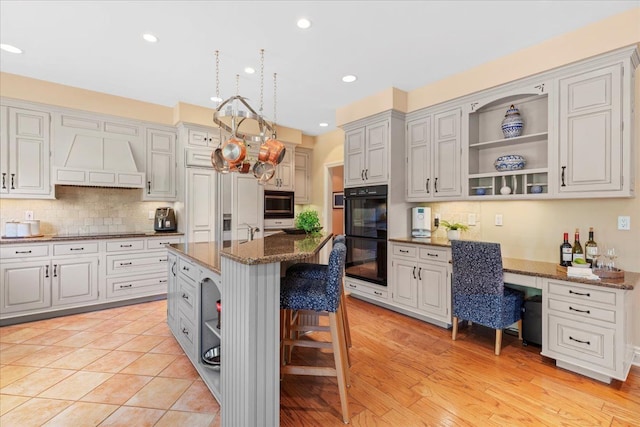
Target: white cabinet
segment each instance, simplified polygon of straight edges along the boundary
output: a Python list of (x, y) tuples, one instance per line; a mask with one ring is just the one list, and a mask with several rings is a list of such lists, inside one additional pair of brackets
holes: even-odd
[(609, 383), (613, 379), (624, 381), (628, 374), (634, 357), (633, 344), (633, 290), (626, 290), (593, 286), (551, 279), (544, 279), (543, 284), (542, 329), (542, 354), (556, 360), (557, 366)]
[(0, 192), (3, 198), (53, 198), (53, 192), (50, 182), (50, 117), (48, 113), (12, 107), (2, 106), (0, 110)]
[(407, 201), (426, 201), (438, 198), (460, 197), (462, 193), (461, 180), (461, 108), (455, 108), (444, 111), (425, 111), (426, 116), (413, 119), (407, 122), (407, 140), (406, 144), (407, 162)]
[(200, 147), (216, 148), (222, 143), (220, 131), (218, 129), (212, 128), (196, 127), (189, 125), (184, 128), (183, 132), (186, 132), (186, 141), (189, 146)]
[(232, 179), (231, 194), (232, 216), (231, 222), (232, 240), (251, 240), (251, 229), (257, 229), (254, 233), (253, 238), (262, 238), (264, 227), (264, 187), (258, 184), (258, 181), (251, 175), (233, 174)]
[(294, 178), (295, 198), (295, 204), (307, 204), (311, 203), (311, 184), (310, 175), (312, 168), (312, 151), (305, 148), (296, 148), (295, 153), (295, 160), (294, 164), (295, 168)]
[(77, 257), (70, 259), (53, 259), (52, 286), (53, 291), (52, 300), (52, 306), (93, 301), (98, 300), (98, 256), (90, 257)]
[(285, 154), (281, 163), (277, 165), (274, 177), (264, 186), (266, 190), (287, 191), (294, 191), (294, 185), (295, 181), (294, 176), (294, 172), (295, 146), (289, 144), (285, 144), (286, 149)]
[(178, 259), (176, 254), (172, 252), (168, 252), (167, 261), (168, 259), (168, 271), (167, 294), (167, 321), (169, 326), (172, 330), (175, 328), (177, 305), (177, 265)]
[(389, 120), (386, 119), (345, 131), (345, 182), (343, 186), (347, 187), (388, 183)]
[(217, 185), (218, 179), (217, 172), (211, 169), (187, 168), (186, 176), (186, 226), (185, 231), (187, 235), (188, 243), (207, 242), (216, 240), (216, 203)]
[(157, 200), (174, 201), (176, 198), (176, 136), (174, 132), (155, 129), (146, 129), (146, 187), (143, 200)]
[(46, 308), (51, 307), (51, 286), (52, 268), (49, 258), (43, 260), (9, 263), (2, 263), (0, 266), (0, 304), (2, 315)]
[(422, 316), (428, 320), (441, 325), (447, 325), (451, 323), (450, 298), (451, 287), (449, 266), (450, 254), (449, 249), (431, 246), (392, 243), (392, 280), (390, 284), (393, 303), (400, 307)]
[(623, 105), (623, 65), (619, 63), (611, 66), (585, 72), (559, 79), (560, 122), (559, 131), (559, 193), (563, 195), (572, 194), (606, 192), (612, 195), (629, 196), (632, 191), (628, 157), (630, 153), (623, 150), (623, 122), (630, 122), (630, 109), (628, 103)]

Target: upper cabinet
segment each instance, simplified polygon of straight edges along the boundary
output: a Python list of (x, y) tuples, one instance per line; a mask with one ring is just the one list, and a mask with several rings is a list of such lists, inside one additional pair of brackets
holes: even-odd
[(0, 192), (3, 198), (53, 198), (54, 194), (50, 181), (50, 114), (43, 112), (5, 106), (0, 106)]
[(172, 201), (176, 200), (176, 137), (175, 132), (149, 128), (146, 131), (146, 185), (143, 200), (159, 200)]
[(298, 204), (306, 204), (311, 203), (311, 183), (310, 176), (311, 168), (312, 150), (305, 148), (296, 148), (295, 152), (294, 173), (295, 203)]
[[(542, 81), (508, 89), (503, 91), (494, 90), (486, 97), (467, 103), (466, 127), (468, 134), (468, 142), (466, 154), (468, 194), (470, 198), (487, 199), (543, 197), (549, 193), (548, 179), (550, 142), (549, 133), (550, 96), (548, 92), (549, 83)], [(508, 111), (512, 114), (517, 109), (523, 123), (521, 135), (505, 134), (501, 127)], [(525, 163), (519, 162), (517, 157), (522, 157)]]
[(272, 179), (265, 184), (265, 190), (288, 191), (294, 191), (295, 180), (294, 173), (295, 163), (294, 165), (295, 153), (295, 146), (290, 144), (284, 144), (286, 149), (283, 159), (276, 167), (275, 173)]
[(185, 130), (187, 134), (187, 144), (191, 146), (204, 147), (216, 148), (220, 145), (221, 141), (221, 136), (219, 130), (209, 130), (205, 128), (190, 127)]
[(412, 118), (407, 121), (406, 137), (407, 169), (407, 201), (423, 201), (460, 197), (462, 193), (461, 176), (461, 108), (454, 108), (444, 111), (423, 111), (418, 118)]
[[(627, 140), (623, 124), (630, 121), (630, 108), (624, 108), (623, 97), (623, 65), (618, 63), (614, 65), (572, 75), (559, 80), (560, 105), (559, 112), (559, 194), (564, 195), (579, 195), (586, 192), (590, 194), (606, 192), (612, 195), (629, 196), (633, 188), (630, 175), (628, 143), (623, 145), (623, 140)], [(628, 134), (630, 126), (626, 126)]]

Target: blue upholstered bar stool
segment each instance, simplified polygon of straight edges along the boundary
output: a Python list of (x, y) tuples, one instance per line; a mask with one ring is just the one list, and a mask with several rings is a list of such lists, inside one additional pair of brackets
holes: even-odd
[(521, 292), (504, 287), (502, 261), (500, 245), (495, 243), (452, 240), (452, 247), (453, 278), (452, 289), (453, 318), (452, 339), (456, 340), (459, 319), (466, 320), (496, 329), (495, 354), (499, 355), (501, 350), (502, 336), (502, 330), (514, 323), (518, 323), (519, 338), (522, 339), (522, 332), (521, 309), (523, 302), (523, 296)]
[[(336, 376), (341, 402), (343, 421), (349, 423), (349, 411), (347, 393), (346, 389), (349, 383), (346, 340), (344, 332), (341, 295), (342, 291), (342, 278), (346, 255), (346, 247), (344, 243), (339, 242), (333, 245), (326, 270), (326, 274), (313, 278), (287, 274), (281, 281), (281, 291), (280, 306), (285, 312), (282, 328), (282, 348), (283, 364), (287, 346), (299, 346), (319, 348), (331, 348), (333, 351), (335, 367), (315, 366), (284, 364), (281, 368), (281, 374), (328, 376)], [(329, 329), (331, 340), (326, 342), (309, 339), (302, 339), (296, 334), (292, 334), (292, 329), (316, 331), (321, 330), (322, 326), (314, 325), (300, 325), (292, 323), (292, 313), (305, 310), (321, 313), (328, 313), (329, 323)]]
[[(326, 278), (328, 270), (328, 266), (325, 264), (307, 263), (297, 263), (290, 266), (286, 271), (286, 276), (291, 277), (296, 277), (316, 279), (321, 279)], [(345, 335), (348, 349), (352, 346), (350, 330), (346, 304), (346, 299), (342, 285), (341, 286), (341, 293), (340, 295), (342, 304), (343, 324), (345, 328)], [(338, 235), (334, 237), (333, 244), (342, 243), (346, 245), (346, 239), (345, 235)], [(350, 366), (350, 359), (348, 353), (349, 363)]]

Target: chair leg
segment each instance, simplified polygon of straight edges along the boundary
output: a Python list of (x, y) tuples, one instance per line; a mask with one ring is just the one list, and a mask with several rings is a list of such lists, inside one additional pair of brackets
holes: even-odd
[(500, 355), (502, 339), (502, 329), (496, 329), (495, 351), (495, 355)]
[(333, 348), (336, 370), (338, 386), (341, 403), (342, 414), (344, 423), (349, 423), (349, 409), (346, 383), (347, 385), (345, 365), (346, 366), (345, 356), (343, 352), (345, 345), (344, 329), (341, 328), (340, 322), (336, 317), (341, 315), (332, 312), (328, 314), (333, 344)]
[(521, 342), (523, 340), (522, 331), (522, 319), (521, 319), (517, 321), (518, 333), (518, 337)]
[(341, 301), (343, 316), (343, 322), (345, 330), (345, 334), (347, 345), (350, 349), (352, 347), (352, 343), (351, 339), (350, 328), (347, 311), (346, 302), (346, 297), (344, 292), (345, 291), (341, 292)]
[(458, 328), (458, 318), (454, 316), (452, 319), (452, 340), (456, 340)]
[(350, 361), (349, 352), (346, 336), (344, 322), (343, 324), (344, 317), (343, 313), (344, 309), (340, 303), (337, 309), (336, 315), (337, 325), (338, 329), (341, 333), (339, 337), (340, 343), (342, 349), (342, 353), (345, 357), (342, 358), (343, 364), (343, 368), (345, 372), (345, 376), (346, 386), (349, 387), (351, 386), (350, 377), (350, 371), (349, 369), (351, 365)]

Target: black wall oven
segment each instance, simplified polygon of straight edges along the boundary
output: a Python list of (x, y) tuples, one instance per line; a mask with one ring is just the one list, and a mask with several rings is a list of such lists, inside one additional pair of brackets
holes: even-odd
[(278, 191), (264, 191), (264, 219), (287, 219), (294, 218), (294, 192)]
[(385, 286), (387, 285), (387, 185), (383, 186), (376, 186), (349, 188), (344, 189), (345, 201), (345, 230), (347, 246), (347, 257), (345, 265), (345, 272), (346, 276)]

